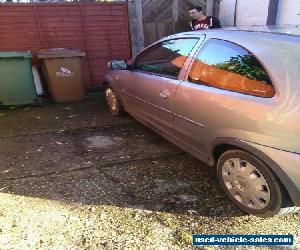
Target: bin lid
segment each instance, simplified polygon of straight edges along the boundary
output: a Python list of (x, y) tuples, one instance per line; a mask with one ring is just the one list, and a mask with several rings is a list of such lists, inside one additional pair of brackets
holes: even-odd
[(24, 58), (28, 59), (32, 58), (32, 56), (30, 52), (0, 52), (0, 59), (3, 58)]
[(42, 50), (40, 51), (38, 55), (38, 58), (56, 58), (73, 57), (82, 57), (86, 56), (86, 53), (78, 50), (73, 50), (62, 48), (52, 48), (54, 49)]

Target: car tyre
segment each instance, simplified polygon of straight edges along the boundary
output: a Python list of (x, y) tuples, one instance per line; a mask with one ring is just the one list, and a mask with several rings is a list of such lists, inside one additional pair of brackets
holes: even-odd
[(239, 208), (248, 213), (261, 217), (271, 217), (277, 215), (281, 215), (292, 212), (295, 212), (299, 209), (294, 207), (290, 208), (282, 208), (285, 203), (284, 193), (278, 180), (271, 170), (260, 160), (251, 154), (240, 150), (230, 150), (223, 153), (219, 158), (217, 164), (217, 172), (219, 180), (227, 195)]
[(109, 86), (107, 86), (105, 90), (106, 101), (109, 108), (110, 112), (113, 116), (120, 116), (125, 114), (124, 108), (123, 107), (115, 91)]

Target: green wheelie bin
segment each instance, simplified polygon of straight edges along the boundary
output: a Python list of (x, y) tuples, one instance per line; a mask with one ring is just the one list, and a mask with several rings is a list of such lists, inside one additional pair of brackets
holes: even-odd
[(38, 104), (38, 98), (33, 78), (31, 61), (32, 55), (28, 52), (0, 52), (0, 105), (3, 106), (24, 105), (31, 104)]

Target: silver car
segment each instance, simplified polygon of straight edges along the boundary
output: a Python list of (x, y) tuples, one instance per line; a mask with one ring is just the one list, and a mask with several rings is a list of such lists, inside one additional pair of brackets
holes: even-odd
[(125, 111), (142, 123), (208, 165), (216, 168), (219, 180), (229, 198), (240, 208), (248, 213), (263, 217), (268, 217), (297, 211), (300, 204), (300, 35), (300, 29), (268, 29), (257, 31), (243, 29), (216, 30), (181, 33), (167, 37), (151, 45), (129, 61), (120, 60), (109, 62), (110, 69), (105, 77), (106, 97), (112, 115), (120, 115)]

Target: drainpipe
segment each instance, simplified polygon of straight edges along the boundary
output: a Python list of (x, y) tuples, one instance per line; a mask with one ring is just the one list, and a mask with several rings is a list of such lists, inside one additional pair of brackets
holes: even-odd
[(214, 16), (214, 0), (207, 0), (207, 8), (206, 15), (209, 16)]
[(268, 15), (267, 19), (267, 23), (265, 24), (270, 25), (276, 25), (278, 12), (279, 6), (279, 0), (269, 0)]
[(234, 15), (234, 27), (236, 27), (237, 23), (237, 14), (238, 0), (236, 0), (235, 4)]

